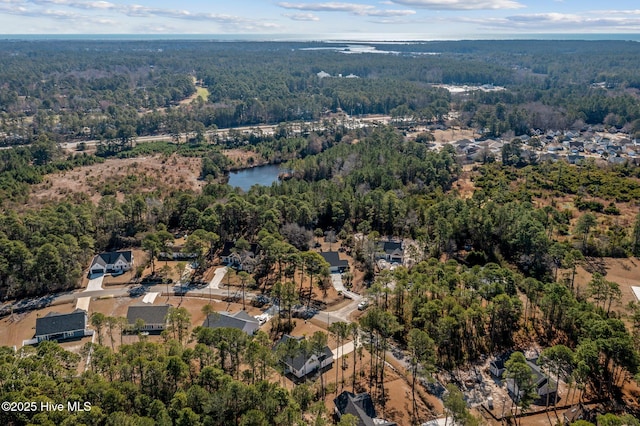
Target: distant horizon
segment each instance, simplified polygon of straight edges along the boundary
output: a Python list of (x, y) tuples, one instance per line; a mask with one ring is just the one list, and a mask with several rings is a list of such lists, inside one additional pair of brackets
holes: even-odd
[[(317, 0), (238, 0), (231, 2), (213, 2), (202, 0), (184, 0), (177, 2), (166, 0), (0, 0), (0, 25), (7, 34), (89, 34), (93, 33), (167, 35), (198, 34), (243, 35), (242, 39), (266, 36), (271, 40), (288, 39), (288, 35), (303, 35), (301, 39), (362, 39), (371, 34), (375, 39), (394, 40), (459, 40), (495, 38), (502, 39), (537, 34), (588, 34), (590, 39), (599, 34), (640, 34), (640, 9), (636, 0), (612, 0), (606, 3), (595, 0), (570, 1), (564, 0)], [(408, 36), (398, 38), (398, 34)]]
[(553, 40), (566, 41), (627, 41), (640, 42), (640, 34), (634, 33), (548, 33), (464, 35), (460, 37), (422, 38), (418, 35), (401, 33), (393, 34), (324, 34), (311, 35), (307, 34), (173, 34), (109, 34), (103, 33), (89, 34), (46, 34), (0, 34), (0, 41), (41, 40), (116, 41), (173, 41), (210, 41), (231, 42), (235, 41), (250, 42), (307, 42), (340, 43), (350, 42), (359, 43), (409, 43), (454, 41), (507, 41), (511, 40), (528, 41), (549, 41)]

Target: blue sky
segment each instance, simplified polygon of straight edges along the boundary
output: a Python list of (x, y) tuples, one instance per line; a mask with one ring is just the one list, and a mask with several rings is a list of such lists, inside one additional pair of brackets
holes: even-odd
[(470, 39), (501, 35), (556, 33), (640, 33), (640, 3), (636, 0), (612, 0), (607, 2), (592, 0), (354, 0), (350, 1), (288, 0), (177, 1), (155, 0), (0, 0), (0, 33), (9, 34), (264, 34), (276, 39), (292, 34), (317, 39), (349, 38), (356, 39)]

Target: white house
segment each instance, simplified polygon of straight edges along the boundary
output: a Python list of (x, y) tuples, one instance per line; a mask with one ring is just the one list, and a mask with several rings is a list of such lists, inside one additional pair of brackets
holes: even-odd
[(221, 262), (226, 265), (237, 269), (240, 271), (244, 270), (251, 273), (255, 268), (255, 266), (258, 262), (258, 257), (259, 247), (256, 243), (251, 243), (248, 250), (237, 250), (234, 242), (225, 242), (222, 250), (220, 254)]
[(130, 270), (133, 266), (134, 259), (132, 251), (118, 251), (114, 252), (104, 252), (97, 255), (94, 258), (90, 268), (90, 274), (100, 274), (124, 272)]
[(404, 259), (404, 246), (403, 242), (393, 241), (380, 241), (378, 244), (377, 253), (377, 257), (385, 260), (391, 263), (395, 263), (402, 264)]
[[(557, 384), (546, 375), (536, 363), (535, 360), (531, 360), (527, 359), (526, 363), (531, 368), (534, 386), (534, 391), (537, 396), (534, 402), (535, 404), (540, 405), (548, 404), (555, 405), (558, 398)], [(516, 383), (513, 379), (507, 378), (506, 383), (508, 392), (512, 399), (516, 400), (522, 397), (523, 391), (519, 389)]]
[[(284, 362), (285, 366), (285, 374), (291, 374), (298, 379), (300, 379), (332, 365), (333, 361), (333, 354), (331, 350), (328, 346), (325, 346), (322, 353), (318, 356), (317, 354), (300, 352), (294, 358), (285, 358)], [(279, 342), (278, 345), (284, 344), (287, 340), (292, 339), (299, 341), (305, 339), (302, 337), (296, 337), (285, 334)]]

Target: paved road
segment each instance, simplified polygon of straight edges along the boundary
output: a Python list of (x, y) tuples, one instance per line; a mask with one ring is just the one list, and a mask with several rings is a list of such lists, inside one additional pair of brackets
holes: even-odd
[[(279, 125), (265, 124), (256, 124), (256, 125), (231, 128), (222, 128), (215, 130), (206, 132), (207, 136), (217, 136), (223, 138), (227, 137), (231, 130), (242, 133), (247, 132), (251, 132), (257, 129), (266, 135), (273, 134)], [(373, 115), (368, 115), (355, 118), (347, 116), (343, 121), (346, 127), (359, 128), (378, 123), (387, 123), (391, 120), (391, 116)], [(172, 134), (161, 134), (163, 135), (139, 136), (134, 139), (136, 143), (173, 140)], [(303, 125), (312, 128), (321, 129), (323, 120), (301, 123), (293, 122), (289, 123), (295, 132), (301, 133)], [(93, 146), (99, 143), (99, 140), (87, 140), (83, 141), (78, 141), (62, 143), (61, 146), (66, 149), (77, 150), (79, 144), (83, 143), (87, 146)], [(180, 137), (183, 139), (190, 135), (181, 133)], [(10, 147), (4, 147), (1, 149), (9, 149)]]
[[(27, 307), (28, 310), (39, 309), (50, 304), (78, 303), (78, 299), (83, 298), (111, 298), (130, 297), (129, 292), (131, 286), (112, 286), (104, 288), (95, 286), (91, 288), (77, 290), (73, 292), (61, 293), (54, 295), (47, 296), (45, 303), (38, 299), (33, 299), (31, 302), (27, 300), (21, 300), (13, 306)], [(361, 296), (357, 298), (352, 300), (348, 305), (332, 311), (321, 311), (316, 314), (315, 318), (329, 325), (339, 321), (350, 322), (349, 315), (356, 310)], [(227, 297), (228, 289), (218, 288), (210, 284), (203, 288), (190, 288), (185, 296), (195, 296), (206, 297), (210, 295), (223, 299)], [(155, 292), (159, 295), (168, 291), (173, 293), (172, 288), (166, 284), (159, 284), (155, 285), (145, 286), (145, 293), (150, 294)], [(257, 295), (248, 291), (245, 296), (246, 301), (250, 301)], [(221, 271), (225, 268), (220, 268), (216, 270), (216, 274), (221, 280), (224, 275)], [(215, 275), (212, 281), (216, 279)]]
[(339, 309), (331, 311), (327, 310), (321, 311), (315, 316), (322, 321), (327, 321), (327, 325), (337, 322), (346, 322), (350, 323), (351, 321), (349, 318), (352, 312), (356, 311), (359, 300), (352, 300), (349, 304)]

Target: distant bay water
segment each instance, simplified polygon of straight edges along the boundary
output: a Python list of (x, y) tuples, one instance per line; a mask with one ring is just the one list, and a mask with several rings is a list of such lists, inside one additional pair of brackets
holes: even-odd
[(379, 34), (344, 34), (296, 34), (170, 34), (0, 34), (0, 40), (57, 40), (72, 41), (77, 40), (130, 41), (193, 40), (219, 42), (248, 41), (276, 41), (325, 42), (418, 42), (441, 41), (482, 40), (570, 40), (601, 41), (605, 40), (620, 41), (631, 41), (640, 42), (640, 33), (542, 33), (534, 34), (530, 33), (512, 34), (461, 34), (455, 37), (441, 37), (424, 34), (397, 33)]

